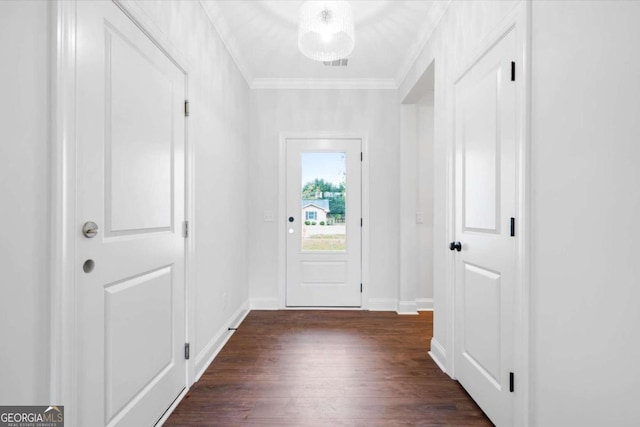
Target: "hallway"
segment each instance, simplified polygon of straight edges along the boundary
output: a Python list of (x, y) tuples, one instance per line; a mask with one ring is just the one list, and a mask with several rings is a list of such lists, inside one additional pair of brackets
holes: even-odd
[(112, 427), (244, 425), (493, 425), (509, 427), (640, 427), (640, 309), (640, 166), (640, 1), (432, 0), (313, 1), (309, 0), (40, 0), (4, 0), (0, 2), (0, 112), (1, 287), (0, 418), (60, 409), (66, 427)]
[(492, 425), (462, 388), (439, 369), (427, 353), (432, 334), (433, 312), (422, 312), (417, 316), (402, 316), (388, 312), (348, 311), (251, 311), (207, 370), (167, 421), (165, 426), (242, 425), (316, 425), (374, 426), (379, 425), (444, 425), (487, 426)]

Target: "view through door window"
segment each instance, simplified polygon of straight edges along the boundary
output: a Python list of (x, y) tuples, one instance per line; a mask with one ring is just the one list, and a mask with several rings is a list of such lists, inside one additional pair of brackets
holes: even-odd
[(302, 170), (301, 207), (301, 216), (303, 220), (301, 237), (303, 251), (346, 251), (346, 152), (308, 152), (302, 154), (301, 164)]

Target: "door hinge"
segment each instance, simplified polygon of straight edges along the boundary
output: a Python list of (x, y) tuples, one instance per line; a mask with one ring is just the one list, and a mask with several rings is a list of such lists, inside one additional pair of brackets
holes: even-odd
[(190, 114), (189, 109), (189, 102), (190, 101), (186, 100), (184, 102), (184, 113), (185, 117), (189, 117)]
[(514, 387), (515, 383), (514, 374), (513, 372), (510, 372), (509, 377), (509, 390), (510, 392), (514, 392)]
[(513, 60), (511, 63), (511, 81), (515, 81), (516, 79), (516, 64)]
[(363, 227), (363, 218), (361, 218), (360, 224), (361, 222), (361, 227)]
[(362, 294), (363, 290), (363, 285), (361, 282), (360, 287), (360, 291)]
[(184, 356), (186, 360), (189, 360), (190, 358), (190, 345), (189, 343), (185, 343), (184, 352)]
[(361, 163), (363, 160), (363, 152), (361, 152)]
[(516, 218), (512, 217), (510, 219), (510, 236), (513, 237), (515, 236), (515, 219)]
[(185, 238), (189, 237), (189, 222), (187, 221), (183, 221), (183, 237)]

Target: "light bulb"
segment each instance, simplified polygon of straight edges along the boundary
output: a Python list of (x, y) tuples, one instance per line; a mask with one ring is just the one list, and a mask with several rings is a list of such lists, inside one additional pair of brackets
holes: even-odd
[(305, 56), (318, 61), (329, 61), (346, 58), (354, 49), (354, 24), (352, 8), (348, 1), (326, 1), (305, 1), (299, 9), (298, 42), (298, 47)]

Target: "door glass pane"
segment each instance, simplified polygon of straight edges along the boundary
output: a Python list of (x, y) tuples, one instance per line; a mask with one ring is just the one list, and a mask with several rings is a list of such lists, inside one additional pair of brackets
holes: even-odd
[(302, 168), (301, 207), (301, 216), (304, 220), (301, 227), (302, 251), (346, 251), (346, 152), (309, 152), (302, 153), (301, 164)]

